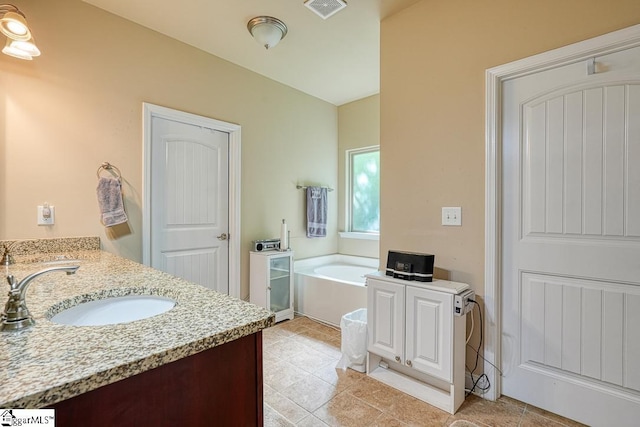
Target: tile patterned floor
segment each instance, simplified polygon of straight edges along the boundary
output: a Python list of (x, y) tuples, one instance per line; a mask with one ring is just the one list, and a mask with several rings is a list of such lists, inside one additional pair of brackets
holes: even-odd
[(553, 427), (582, 425), (509, 398), (502, 398), (493, 403), (472, 395), (467, 399), (456, 414), (452, 415), (350, 369), (344, 370), (334, 368), (340, 357), (340, 331), (304, 317), (297, 317), (263, 331), (264, 367), (264, 411), (265, 427), (298, 426), (302, 427), (373, 426), (387, 427), (404, 426), (434, 426), (467, 427), (504, 426), (525, 427), (538, 426)]

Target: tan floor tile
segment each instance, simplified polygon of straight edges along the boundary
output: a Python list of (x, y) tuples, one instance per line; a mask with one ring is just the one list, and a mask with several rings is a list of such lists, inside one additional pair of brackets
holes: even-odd
[(268, 396), (274, 393), (277, 393), (277, 391), (268, 385), (264, 384), (263, 385), (263, 396), (265, 401), (267, 400)]
[(369, 426), (374, 427), (405, 427), (408, 425), (396, 419), (387, 414), (383, 413)]
[(328, 355), (312, 348), (305, 346), (306, 350), (296, 354), (288, 359), (287, 360), (292, 364), (308, 372), (312, 372), (318, 369), (319, 366), (323, 366), (334, 362), (334, 359)]
[(310, 412), (314, 411), (327, 402), (337, 394), (334, 386), (321, 380), (313, 375), (309, 374), (306, 378), (293, 384), (281, 391), (282, 394), (303, 408)]
[(322, 366), (311, 373), (324, 381), (336, 386), (337, 391), (342, 391), (347, 388), (352, 386), (366, 376), (365, 374), (349, 369), (344, 370), (340, 368), (336, 368), (336, 362), (334, 361), (329, 364)]
[(289, 421), (295, 424), (306, 417), (310, 415), (310, 413), (271, 387), (265, 387), (264, 394), (264, 402)]
[(340, 342), (340, 335), (330, 334), (325, 333), (315, 328), (306, 328), (306, 330), (302, 330), (298, 335), (304, 336), (316, 341), (327, 343), (327, 344), (336, 342), (336, 341)]
[(572, 427), (582, 427), (587, 425), (578, 422), (544, 410), (530, 405), (527, 405), (525, 409), (525, 414), (530, 413), (552, 420), (562, 425)]
[(474, 395), (467, 397), (467, 398), (458, 411), (450, 420), (468, 420), (478, 424), (484, 424), (490, 426), (498, 426), (503, 427), (514, 426), (518, 426), (524, 409), (516, 405), (500, 400), (494, 402), (486, 400)]
[(307, 380), (307, 378), (312, 376), (311, 374), (294, 366), (282, 360), (281, 362), (274, 364), (270, 367), (263, 370), (263, 382), (277, 391), (281, 392), (288, 387), (298, 382)]
[(263, 348), (263, 358), (264, 370), (267, 370), (267, 365), (270, 364), (275, 364), (281, 362), (280, 358), (279, 358), (271, 352), (268, 350)]
[(276, 411), (266, 404), (264, 404), (264, 427), (291, 427), (295, 425), (287, 420), (281, 415)]
[(284, 329), (277, 328), (273, 326), (262, 331), (263, 337), (264, 338), (268, 336), (269, 337), (287, 337), (292, 336), (290, 332)]
[(351, 395), (346, 393), (341, 393), (322, 406), (312, 414), (329, 425), (334, 426), (354, 427), (367, 426), (371, 425), (380, 415), (381, 411), (365, 403)]
[(295, 336), (291, 336), (290, 339), (303, 345), (310, 347), (318, 341), (303, 334), (296, 334)]
[(498, 402), (502, 402), (510, 404), (522, 409), (523, 409), (527, 406), (525, 403), (510, 397), (504, 395), (498, 398)]
[(328, 325), (317, 323), (313, 328), (309, 327), (311, 329), (315, 331), (323, 333), (331, 337), (341, 338), (341, 332), (340, 328), (333, 327)]
[(411, 426), (442, 426), (449, 418), (450, 414), (440, 409), (430, 405), (420, 400), (405, 394), (404, 397), (396, 400), (386, 413)]
[(308, 348), (301, 343), (291, 338), (287, 338), (270, 345), (264, 345), (263, 348), (282, 360), (287, 360), (297, 354), (306, 351)]
[(358, 382), (348, 388), (345, 392), (350, 394), (358, 398), (384, 412), (388, 412), (398, 400), (408, 396), (401, 392), (384, 384), (369, 377), (365, 376)]
[(525, 412), (521, 418), (519, 426), (522, 427), (561, 427), (564, 425), (552, 420), (530, 412)]
[(337, 362), (342, 356), (339, 344), (337, 347), (333, 344), (329, 344), (318, 342), (311, 347), (316, 350), (326, 354), (331, 357)]
[(326, 344), (335, 348), (339, 351), (340, 351), (341, 347), (341, 339), (339, 338), (333, 338), (327, 343)]
[[(455, 415), (450, 415), (356, 371), (336, 369), (336, 364), (342, 355), (340, 351), (341, 341), (339, 331), (304, 317), (297, 316), (292, 320), (285, 321), (263, 331), (264, 392), (265, 402), (265, 427), (275, 427), (296, 425), (304, 427), (348, 426), (353, 417), (349, 414), (342, 420), (335, 416), (347, 406), (346, 402), (358, 401), (360, 405), (370, 406), (381, 413), (367, 425), (385, 427), (413, 425), (417, 426), (488, 427), (528, 426), (575, 427), (583, 425), (508, 397), (502, 397), (496, 402), (487, 401), (476, 396), (470, 396)], [(327, 424), (309, 412), (319, 411), (326, 417)]]
[(304, 345), (326, 354), (338, 360), (342, 355), (340, 348), (340, 340), (332, 338), (322, 334), (321, 339), (301, 334), (290, 338)]
[(295, 319), (293, 320), (289, 320), (283, 321), (271, 327), (276, 331), (287, 336), (297, 335), (299, 333), (307, 330), (307, 326), (303, 323)]
[[(310, 415), (301, 421), (296, 424), (297, 427), (327, 427), (327, 425), (316, 417), (312, 415)], [(334, 427), (336, 426), (331, 426)]]
[(263, 348), (272, 346), (277, 343), (287, 338), (286, 336), (281, 334), (277, 332), (267, 334), (263, 334)]
[(297, 323), (298, 324), (313, 328), (318, 327), (316, 326), (322, 325), (321, 323), (313, 320), (305, 316), (296, 316), (293, 321)]
[(478, 422), (474, 422), (462, 419), (460, 419), (456, 420), (455, 417), (451, 417), (445, 422), (444, 427), (490, 427), (485, 424)]

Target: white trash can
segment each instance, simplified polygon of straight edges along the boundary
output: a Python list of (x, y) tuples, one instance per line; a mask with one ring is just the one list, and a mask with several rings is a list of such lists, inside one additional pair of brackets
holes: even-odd
[(343, 369), (350, 368), (359, 372), (366, 372), (367, 340), (367, 308), (362, 308), (346, 314), (342, 316), (340, 324), (341, 330), (341, 347), (342, 357), (336, 367)]

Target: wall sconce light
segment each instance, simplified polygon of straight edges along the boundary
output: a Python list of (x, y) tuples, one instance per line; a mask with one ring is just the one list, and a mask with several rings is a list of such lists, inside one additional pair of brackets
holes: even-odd
[(268, 16), (259, 16), (250, 20), (247, 25), (248, 30), (255, 39), (259, 43), (267, 49), (276, 46), (286, 35), (288, 30), (284, 22), (276, 18)]
[(0, 32), (7, 37), (6, 45), (2, 50), (3, 53), (20, 59), (30, 60), (34, 57), (39, 56), (41, 53), (35, 44), (34, 39), (26, 21), (25, 15), (15, 6), (10, 4), (0, 4)]

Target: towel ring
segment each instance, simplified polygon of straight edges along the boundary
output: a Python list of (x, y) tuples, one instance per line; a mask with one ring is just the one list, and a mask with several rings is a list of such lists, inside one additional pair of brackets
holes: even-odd
[(97, 177), (100, 178), (100, 172), (104, 170), (112, 171), (115, 170), (115, 175), (120, 181), (121, 177), (121, 173), (120, 171), (117, 167), (113, 165), (108, 162), (103, 162), (97, 170)]

